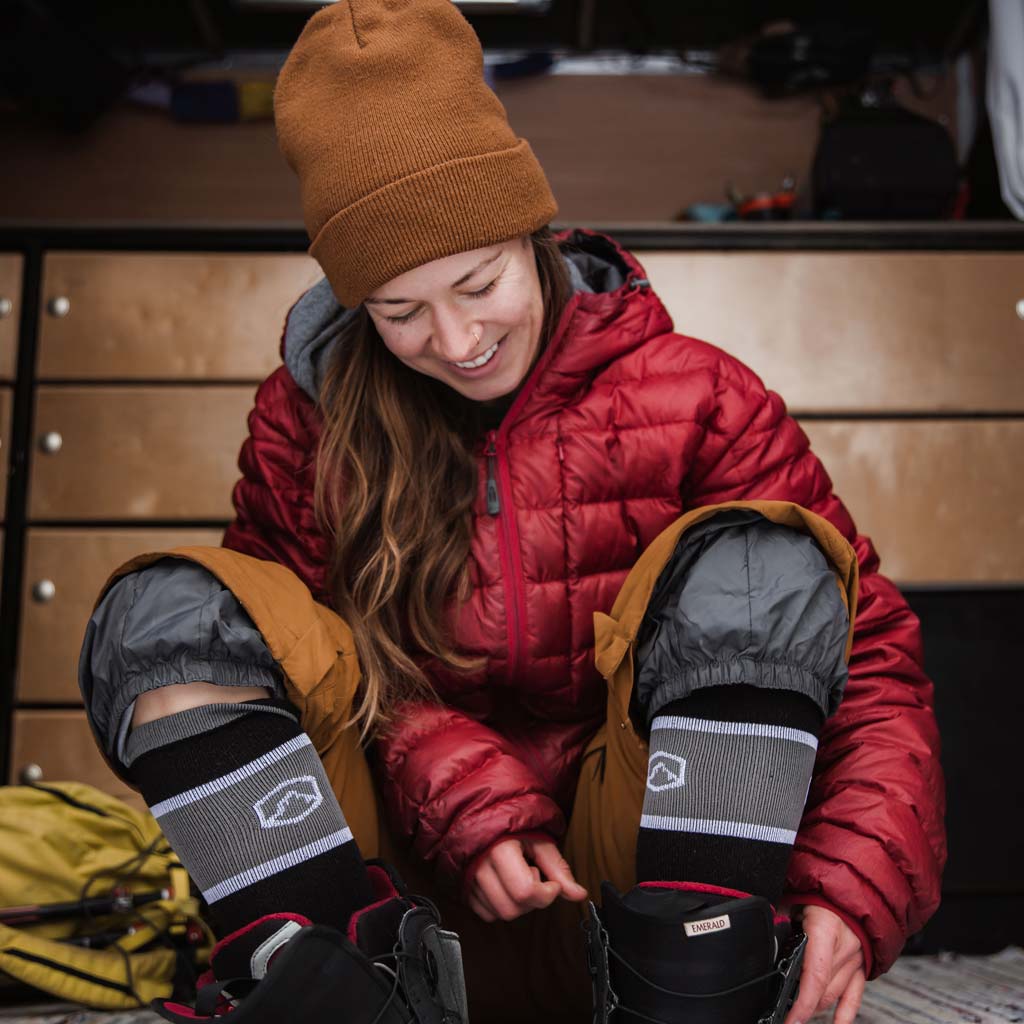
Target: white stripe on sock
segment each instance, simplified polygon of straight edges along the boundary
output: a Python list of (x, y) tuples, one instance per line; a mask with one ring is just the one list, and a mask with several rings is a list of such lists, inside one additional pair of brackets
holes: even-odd
[(793, 845), (797, 834), (794, 830), (740, 822), (722, 821), (708, 819), (686, 818), (662, 815), (642, 814), (640, 827), (653, 830), (683, 832), (724, 836)]
[(811, 733), (795, 728), (755, 723), (709, 721), (690, 717), (668, 715), (655, 717), (651, 726), (652, 731), (658, 729), (684, 730), (694, 732), (751, 736), (787, 740), (804, 744), (816, 750), (818, 746), (818, 739)]
[(351, 830), (346, 827), (329, 836), (317, 840), (312, 843), (232, 876), (203, 891), (203, 895), (209, 904), (284, 870), (351, 841), (353, 837)]
[(311, 740), (307, 734), (301, 734), (241, 767), (225, 775), (156, 804), (149, 809), (152, 815), (157, 818), (225, 789), (277, 762), (307, 745), (313, 745)]

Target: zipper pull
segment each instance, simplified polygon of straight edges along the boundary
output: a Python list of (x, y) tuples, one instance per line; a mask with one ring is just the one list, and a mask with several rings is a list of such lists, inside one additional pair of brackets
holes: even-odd
[(497, 453), (493, 433), (489, 437), (486, 453), (487, 461), (487, 483), (486, 490), (487, 510), (489, 515), (496, 516), (500, 513), (500, 504), (495, 472)]

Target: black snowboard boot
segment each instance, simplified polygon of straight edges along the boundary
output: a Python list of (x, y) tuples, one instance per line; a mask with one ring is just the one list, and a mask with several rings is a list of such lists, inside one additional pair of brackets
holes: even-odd
[(353, 915), (345, 933), (290, 913), (264, 916), (220, 941), (212, 952), (210, 971), (199, 980), (195, 1008), (161, 1000), (151, 1004), (162, 1018), (179, 1024), (230, 1017), (232, 1024), (286, 1024), (293, 1021), (319, 1024), (468, 1024), (460, 945), (456, 933), (442, 930), (436, 908), (425, 898), (405, 895), (401, 881), (381, 864), (372, 862), (367, 869), (379, 900)]
[(649, 1022), (660, 1024), (780, 1024), (794, 997), (806, 938), (793, 930), (788, 918), (776, 916), (768, 900), (731, 890), (688, 883), (643, 883), (621, 896), (607, 881), (602, 886), (603, 906), (600, 912), (590, 903), (590, 919), (586, 925), (589, 963), (594, 993), (594, 1024)]

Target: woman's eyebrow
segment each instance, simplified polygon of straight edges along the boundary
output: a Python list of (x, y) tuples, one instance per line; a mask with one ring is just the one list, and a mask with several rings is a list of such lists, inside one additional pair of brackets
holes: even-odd
[[(452, 288), (456, 288), (462, 285), (475, 274), (498, 259), (501, 255), (501, 249), (491, 256), (486, 258), (480, 263), (453, 283)], [(416, 300), (397, 298), (382, 299), (380, 298), (368, 298), (363, 301), (368, 304), (401, 304), (416, 301)]]

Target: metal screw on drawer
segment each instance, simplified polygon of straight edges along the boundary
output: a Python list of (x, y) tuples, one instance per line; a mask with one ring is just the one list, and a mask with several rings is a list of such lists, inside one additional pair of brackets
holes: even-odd
[(55, 431), (50, 431), (41, 436), (39, 440), (39, 446), (42, 451), (48, 454), (56, 454), (62, 449), (63, 441), (61, 434)]
[(43, 579), (34, 584), (32, 590), (32, 596), (35, 601), (39, 603), (47, 603), (53, 599), (56, 595), (56, 588), (54, 582), (48, 579)]
[(1016, 304), (1016, 312), (1019, 318), (1024, 319), (1024, 299), (1020, 299)]
[(18, 774), (19, 782), (24, 785), (26, 785), (40, 782), (43, 778), (43, 770), (38, 764), (30, 763), (22, 767)]
[(49, 314), (55, 317), (64, 317), (70, 312), (70, 301), (67, 297), (59, 296), (49, 300), (47, 307)]
[(9, 299), (5, 297), (0, 297), (0, 319), (5, 318), (10, 315), (13, 310), (13, 302)]

